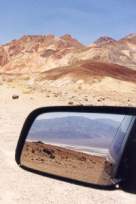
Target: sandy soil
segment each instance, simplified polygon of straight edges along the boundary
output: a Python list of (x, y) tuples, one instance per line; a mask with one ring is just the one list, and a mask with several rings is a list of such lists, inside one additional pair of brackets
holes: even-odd
[[(126, 193), (120, 190), (112, 191), (95, 190), (95, 189), (85, 187), (68, 183), (53, 179), (33, 174), (29, 172), (25, 171), (17, 166), (14, 159), (16, 144), (18, 140), (19, 134), (22, 127), (24, 121), (28, 113), (32, 110), (37, 107), (42, 106), (61, 104), (67, 104), (68, 100), (64, 101), (62, 97), (55, 98), (55, 96), (52, 101), (51, 98), (45, 97), (41, 94), (33, 95), (23, 94), (18, 90), (4, 86), (0, 86), (0, 133), (1, 137), (0, 144), (0, 184), (0, 203), (5, 204), (32, 204), (36, 203), (45, 204), (69, 204), (67, 203), (76, 204), (97, 204), (101, 203), (116, 204), (136, 204), (136, 195)], [(12, 100), (12, 94), (16, 94), (17, 92), (21, 97), (17, 100)]]
[(27, 141), (24, 146), (22, 151), (21, 160), (21, 164), (30, 168), (38, 170), (44, 172), (49, 173), (60, 176), (86, 182), (89, 183), (103, 185), (111, 185), (112, 183), (112, 169), (113, 165), (108, 160), (107, 162), (106, 157), (102, 156), (98, 156), (84, 153), (78, 151), (74, 151), (67, 148), (62, 147), (49, 144), (45, 144), (40, 142), (29, 142)]

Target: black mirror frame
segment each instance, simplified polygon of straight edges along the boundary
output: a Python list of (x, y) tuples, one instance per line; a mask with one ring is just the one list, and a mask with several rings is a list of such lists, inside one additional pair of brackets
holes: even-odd
[[(34, 170), (32, 169), (21, 165), (20, 160), (21, 153), (25, 142), (25, 140), (32, 125), (34, 121), (37, 116), (44, 113), (55, 112), (79, 112), (94, 113), (121, 114), (132, 115), (136, 116), (136, 108), (132, 107), (124, 107), (106, 106), (51, 106), (47, 107), (42, 107), (35, 110), (31, 112), (28, 116), (25, 121), (22, 129), (20, 135), (17, 145), (15, 155), (15, 160), (18, 165), (22, 168), (31, 172), (36, 173), (40, 175), (46, 176), (57, 179), (65, 181), (76, 184), (81, 185), (87, 186), (99, 189), (112, 190), (116, 188), (116, 187), (114, 184), (109, 186), (101, 186), (93, 184), (86, 183), (65, 178), (58, 176), (53, 175), (48, 173), (44, 173), (37, 170)], [(123, 155), (122, 156), (118, 171), (116, 176), (117, 178), (121, 175), (120, 174), (122, 168), (121, 167), (123, 164), (122, 160), (124, 160), (124, 158), (127, 154), (129, 147), (128, 142), (130, 145), (131, 141), (132, 134), (130, 132), (130, 135), (126, 144)], [(136, 128), (136, 119), (135, 121), (132, 129)]]

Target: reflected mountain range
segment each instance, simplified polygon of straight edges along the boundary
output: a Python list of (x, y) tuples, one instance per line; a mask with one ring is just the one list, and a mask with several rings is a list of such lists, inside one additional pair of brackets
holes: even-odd
[[(32, 126), (27, 139), (31, 140), (40, 141), (47, 143), (65, 144), (70, 145), (98, 147), (103, 148), (107, 148), (111, 145), (112, 141), (115, 137), (117, 132), (120, 125), (120, 121), (116, 121), (111, 119), (104, 118), (106, 119), (90, 119), (85, 117), (77, 116), (71, 116), (67, 117), (57, 118), (47, 119), (35, 120), (35, 121)], [(120, 132), (121, 136), (123, 133)]]

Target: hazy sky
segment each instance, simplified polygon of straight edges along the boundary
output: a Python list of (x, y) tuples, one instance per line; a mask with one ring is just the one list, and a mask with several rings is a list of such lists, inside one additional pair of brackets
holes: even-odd
[(72, 113), (68, 112), (51, 112), (43, 114), (42, 114), (37, 117), (36, 120), (50, 119), (59, 118), (74, 116), (76, 116), (83, 117), (81, 116), (91, 119), (109, 119), (121, 122), (124, 119), (125, 115), (113, 114), (107, 114), (101, 113), (103, 114), (95, 113), (79, 113), (73, 112), (75, 113), (70, 112)]
[(52, 33), (56, 35), (62, 35), (67, 32), (85, 44), (89, 44), (93, 41), (100, 36), (105, 35), (111, 36), (118, 39), (125, 35), (136, 31), (136, 0), (21, 0), (0, 0), (0, 44), (5, 43), (13, 39), (18, 38), (25, 34), (43, 34)]

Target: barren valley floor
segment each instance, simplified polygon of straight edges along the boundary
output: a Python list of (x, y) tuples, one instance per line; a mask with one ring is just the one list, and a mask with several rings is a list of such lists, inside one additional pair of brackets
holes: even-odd
[(23, 148), (21, 160), (21, 164), (27, 167), (31, 168), (47, 173), (77, 180), (89, 183), (103, 185), (111, 185), (112, 183), (112, 172), (113, 164), (108, 161), (105, 156), (98, 156), (80, 152), (79, 151), (75, 151), (62, 147), (57, 146), (50, 144), (46, 144), (39, 142), (26, 142)]

